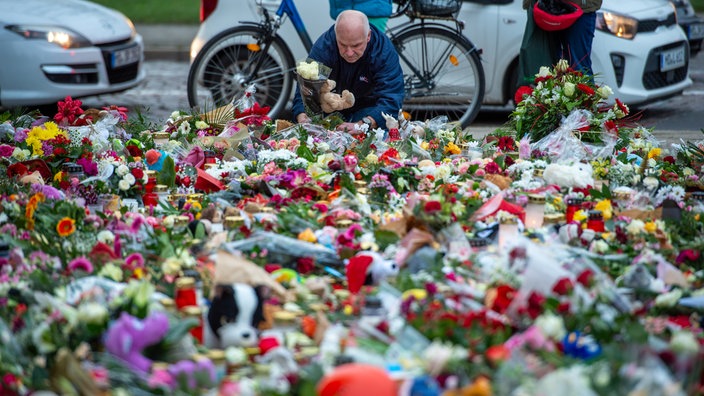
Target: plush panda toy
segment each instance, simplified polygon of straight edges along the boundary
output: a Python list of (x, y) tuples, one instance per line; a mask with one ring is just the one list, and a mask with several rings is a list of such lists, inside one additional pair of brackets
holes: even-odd
[(207, 313), (206, 322), (204, 328), (204, 343), (207, 348), (224, 349), (232, 346), (239, 347), (249, 347), (256, 346), (259, 341), (258, 325), (265, 320), (263, 312), (263, 303), (268, 298), (269, 290), (266, 286), (253, 286), (242, 283), (234, 283), (232, 284), (219, 284), (215, 286), (212, 301)]

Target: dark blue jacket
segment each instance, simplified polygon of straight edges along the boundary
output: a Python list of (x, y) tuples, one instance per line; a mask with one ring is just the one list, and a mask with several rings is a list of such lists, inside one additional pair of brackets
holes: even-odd
[[(308, 57), (332, 69), (329, 79), (336, 81), (336, 87), (335, 92), (339, 93), (346, 89), (353, 93), (355, 97), (355, 105), (351, 108), (341, 112), (347, 121), (355, 122), (361, 120), (365, 116), (370, 116), (374, 118), (378, 126), (384, 127), (385, 121), (380, 112), (395, 115), (401, 110), (404, 94), (404, 86), (403, 75), (398, 55), (390, 40), (374, 26), (370, 26), (371, 30), (371, 38), (363, 55), (356, 63), (348, 63), (339, 54), (334, 25), (316, 41)], [(297, 86), (292, 108), (294, 116), (305, 111), (298, 86)]]

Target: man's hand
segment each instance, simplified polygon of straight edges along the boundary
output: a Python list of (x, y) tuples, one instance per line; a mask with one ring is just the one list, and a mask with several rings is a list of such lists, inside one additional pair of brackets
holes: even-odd
[(352, 135), (357, 135), (363, 133), (364, 131), (359, 129), (360, 127), (360, 123), (345, 122), (339, 125), (335, 128), (339, 131), (344, 131)]
[(297, 115), (296, 119), (298, 123), (309, 123), (312, 121), (310, 117), (305, 113), (301, 113)]

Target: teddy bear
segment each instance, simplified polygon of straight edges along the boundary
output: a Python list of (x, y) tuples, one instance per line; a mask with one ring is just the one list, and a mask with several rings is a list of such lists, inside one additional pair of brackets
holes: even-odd
[(349, 90), (345, 90), (340, 94), (332, 92), (336, 86), (336, 81), (329, 79), (327, 79), (320, 89), (320, 102), (323, 112), (328, 113), (332, 113), (336, 111), (340, 111), (354, 106), (355, 100), (354, 96)]

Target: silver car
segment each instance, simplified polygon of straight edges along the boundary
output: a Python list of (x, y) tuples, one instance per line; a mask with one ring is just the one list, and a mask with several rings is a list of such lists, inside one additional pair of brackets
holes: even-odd
[(84, 0), (0, 0), (0, 52), (2, 59), (0, 66), (0, 108), (49, 104), (70, 96), (75, 98), (122, 91), (138, 85), (146, 76), (142, 66), (144, 49), (142, 38), (136, 31), (131, 21), (122, 14), (114, 10)]

